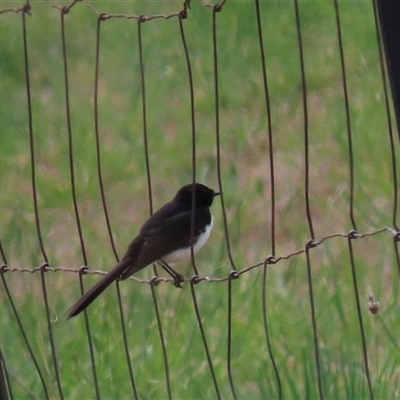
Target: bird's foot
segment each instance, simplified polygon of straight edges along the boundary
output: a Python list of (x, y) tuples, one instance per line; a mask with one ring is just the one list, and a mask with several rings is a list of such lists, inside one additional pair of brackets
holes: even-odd
[(173, 275), (173, 280), (172, 284), (176, 287), (178, 288), (182, 288), (182, 287), (181, 283), (184, 282), (184, 277), (182, 275), (178, 274), (177, 273), (174, 277)]

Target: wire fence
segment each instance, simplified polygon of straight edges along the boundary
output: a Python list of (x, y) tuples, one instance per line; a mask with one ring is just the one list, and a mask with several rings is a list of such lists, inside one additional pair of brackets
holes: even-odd
[[(210, 398), (334, 398), (395, 398), (399, 392), (399, 346), (396, 334), (396, 309), (400, 271), (396, 140), (375, 2), (363, 6), (375, 42), (372, 59), (359, 61), (374, 70), (371, 94), (377, 97), (380, 118), (376, 122), (354, 87), (372, 77), (347, 67), (353, 60), (346, 48), (354, 49), (357, 37), (344, 38), (342, 2), (334, 0), (321, 11), (335, 33), (336, 45), (325, 50), (335, 54), (334, 73), (324, 71), (321, 79), (329, 79), (336, 92), (335, 103), (320, 119), (341, 119), (341, 126), (327, 125), (334, 134), (318, 135), (317, 113), (323, 100), (315, 98), (320, 82), (314, 82), (317, 57), (312, 59), (314, 39), (323, 33), (312, 31), (313, 13), (303, 2), (261, 2), (257, 0), (235, 6), (236, 1), (152, 4), (147, 7), (166, 7), (167, 12), (151, 14), (104, 12), (121, 8), (121, 4), (86, 1), (64, 5), (56, 2), (13, 4), (0, 10), (0, 28), (5, 32), (16, 32), (11, 41), (2, 40), (4, 91), (2, 103), (2, 172), (1, 229), (2, 331), (0, 338), (0, 398)], [(152, 213), (160, 192), (172, 195), (179, 182), (213, 179), (222, 193), (215, 241), (208, 243), (211, 256), (192, 261), (192, 272), (185, 275), (186, 288), (179, 294), (153, 266), (154, 277), (133, 276), (126, 284), (116, 283), (116, 298), (95, 302), (77, 322), (64, 321), (63, 313), (90, 285), (92, 275), (104, 275), (110, 263), (107, 246), (118, 262), (124, 234), (133, 236), (143, 217), (144, 202), (133, 208), (118, 197), (134, 198), (125, 185), (115, 188), (115, 180), (124, 181), (128, 175)], [(279, 54), (296, 73), (288, 93), (295, 92), (295, 102), (280, 98), (282, 109), (274, 107), (281, 77), (271, 54)], [(135, 49), (122, 59), (122, 85), (110, 94), (107, 79), (118, 72), (119, 41)], [(243, 107), (250, 113), (245, 140), (229, 134)], [(119, 133), (119, 120), (131, 111), (127, 125), (135, 134), (127, 138)], [(83, 36), (74, 36), (73, 27), (87, 26), (94, 35), (87, 45)], [(293, 45), (272, 50), (275, 36), (289, 35)], [(363, 117), (380, 136), (375, 142), (358, 122)], [(93, 141), (85, 142), (84, 124), (88, 109)], [(272, 29), (270, 15), (284, 15), (281, 31)], [(118, 96), (129, 76), (134, 80), (127, 99)], [(97, 184), (84, 176), (86, 162), (94, 167)], [(59, 28), (59, 37), (52, 37), (43, 25), (45, 21)], [(236, 25), (222, 16), (242, 13), (243, 22)], [(79, 84), (78, 75), (93, 77), (91, 89)], [(229, 70), (241, 70), (243, 82), (230, 80)], [(257, 65), (257, 81), (252, 82), (245, 71)], [(329, 153), (336, 152), (335, 142), (341, 143), (337, 167)], [(283, 139), (293, 129), (294, 145), (289, 148)], [(340, 196), (346, 199), (338, 212), (331, 212)], [(157, 100), (167, 111), (170, 103), (177, 113), (165, 116)], [(126, 166), (140, 156), (143, 169)], [(117, 24), (115, 43), (107, 24)], [(253, 102), (246, 89), (253, 86), (257, 97)], [(24, 87), (25, 105), (15, 103), (23, 97), (17, 88)], [(250, 142), (255, 142), (248, 158), (244, 150)], [(258, 58), (239, 59), (253, 50)], [(328, 194), (323, 188), (327, 180), (334, 189)], [(82, 61), (87, 58), (94, 60), (91, 69)], [(336, 176), (328, 172), (328, 167), (342, 171)], [(13, 123), (22, 134), (11, 135)], [(132, 323), (152, 313), (151, 320)], [(167, 65), (159, 71), (158, 57)], [(158, 82), (171, 81), (164, 90)], [(206, 83), (199, 71), (208, 71)], [(201, 266), (212, 263), (205, 274)], [(198, 56), (207, 51), (206, 62)], [(163, 47), (172, 49), (167, 58)], [(167, 33), (169, 39), (157, 47)], [(23, 45), (15, 45), (19, 34)], [(365, 154), (360, 145), (370, 146)], [(238, 55), (226, 55), (234, 48)], [(84, 50), (92, 46), (90, 57)], [(294, 169), (284, 169), (293, 161)], [(147, 289), (146, 296), (137, 283)]]

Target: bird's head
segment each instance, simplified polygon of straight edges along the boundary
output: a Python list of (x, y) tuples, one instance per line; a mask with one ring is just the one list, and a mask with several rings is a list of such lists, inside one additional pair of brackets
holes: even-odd
[(215, 197), (221, 194), (213, 190), (204, 185), (199, 183), (189, 184), (182, 187), (177, 193), (175, 197), (175, 200), (188, 204), (192, 204), (193, 194), (195, 197), (195, 203), (196, 207), (211, 207), (214, 197)]

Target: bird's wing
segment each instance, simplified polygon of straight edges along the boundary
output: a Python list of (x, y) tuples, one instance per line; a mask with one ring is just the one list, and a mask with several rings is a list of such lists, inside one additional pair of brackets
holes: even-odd
[[(191, 209), (175, 215), (165, 220), (161, 228), (153, 228), (148, 231), (148, 235), (144, 238), (144, 242), (138, 255), (135, 262), (121, 274), (121, 279), (125, 279), (134, 273), (138, 271), (151, 263), (161, 259), (170, 253), (178, 249), (190, 246), (191, 220)], [(208, 208), (195, 209), (194, 232), (195, 237), (200, 233), (202, 222), (210, 220), (211, 218)], [(123, 259), (129, 258), (130, 249), (129, 248)]]

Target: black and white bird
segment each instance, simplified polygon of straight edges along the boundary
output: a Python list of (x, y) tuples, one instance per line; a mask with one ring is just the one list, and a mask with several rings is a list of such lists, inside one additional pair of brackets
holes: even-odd
[[(185, 261), (190, 260), (192, 246), (194, 254), (204, 246), (208, 239), (213, 225), (213, 217), (210, 211), (214, 198), (220, 194), (202, 184), (196, 183), (183, 186), (171, 201), (163, 206), (148, 219), (141, 228), (139, 234), (130, 244), (127, 251), (119, 263), (105, 275), (72, 306), (68, 314), (68, 318), (76, 316), (92, 303), (111, 283), (118, 279), (123, 280), (150, 264), (157, 261), (174, 279), (175, 285), (179, 287), (183, 277), (172, 269), (170, 265)], [(194, 210), (193, 227), (192, 226), (192, 210)], [(196, 204), (192, 208), (193, 200)]]

